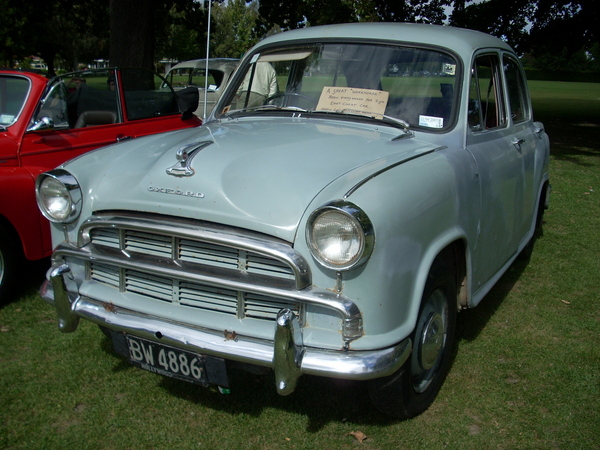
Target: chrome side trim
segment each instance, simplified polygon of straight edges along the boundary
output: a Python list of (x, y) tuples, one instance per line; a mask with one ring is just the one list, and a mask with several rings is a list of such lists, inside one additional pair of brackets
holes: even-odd
[[(285, 394), (291, 393), (300, 374), (309, 374), (349, 380), (366, 380), (390, 375), (399, 369), (408, 358), (412, 350), (412, 343), (410, 339), (406, 339), (394, 346), (383, 349), (355, 351), (349, 350), (330, 350), (305, 347), (298, 341), (293, 319), (284, 309), (279, 316), (284, 318), (278, 325), (273, 341), (260, 340), (237, 335), (235, 340), (227, 339), (222, 333), (171, 321), (100, 302), (84, 296), (71, 297), (70, 308), (58, 311), (63, 319), (75, 326), (68, 329), (73, 332), (80, 317), (102, 326), (120, 332), (128, 333), (157, 342), (183, 349), (235, 361), (274, 368), (277, 380), (286, 381), (286, 389), (280, 390)], [(49, 273), (51, 280), (44, 283), (41, 293), (45, 300), (58, 307), (57, 299), (70, 295), (66, 290), (66, 282), (63, 278), (69, 275), (62, 265), (62, 270), (53, 270)], [(276, 348), (283, 349), (283, 358), (277, 352)], [(283, 360), (285, 368), (280, 364)], [(63, 279), (62, 283), (56, 279)]]
[(393, 168), (404, 163), (411, 161), (425, 155), (438, 151), (442, 150), (447, 148), (447, 146), (442, 146), (437, 148), (425, 151), (406, 158), (396, 162), (370, 175), (357, 183), (344, 194), (343, 199), (347, 199), (357, 190), (362, 186), (372, 179)]

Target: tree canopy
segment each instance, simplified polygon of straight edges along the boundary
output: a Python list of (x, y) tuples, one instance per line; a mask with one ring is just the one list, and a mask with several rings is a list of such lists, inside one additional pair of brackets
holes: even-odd
[[(376, 22), (381, 21), (418, 22), (466, 27), (486, 32), (504, 39), (520, 53), (529, 65), (550, 70), (600, 70), (599, 13), (594, 0), (300, 0), (213, 0), (211, 4), (211, 57), (237, 57), (267, 35), (295, 28), (343, 22)], [(12, 66), (14, 62), (35, 55), (45, 59), (50, 73), (54, 72), (55, 60), (66, 71), (99, 59), (110, 59), (111, 64), (152, 66), (162, 59), (181, 60), (205, 57), (208, 19), (208, 1), (180, 0), (110, 0), (109, 4), (104, 0), (57, 0), (53, 2), (0, 0), (0, 66)]]

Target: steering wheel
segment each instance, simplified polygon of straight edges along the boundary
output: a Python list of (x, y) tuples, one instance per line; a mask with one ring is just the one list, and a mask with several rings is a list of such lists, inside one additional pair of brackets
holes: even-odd
[(290, 102), (287, 98), (291, 98), (300, 99), (304, 102), (308, 104), (307, 109), (313, 108), (316, 104), (315, 99), (307, 95), (302, 94), (294, 92), (284, 92), (273, 95), (265, 100), (265, 104), (270, 105), (274, 105), (283, 107), (288, 106), (296, 106), (301, 107), (302, 102), (294, 101)]

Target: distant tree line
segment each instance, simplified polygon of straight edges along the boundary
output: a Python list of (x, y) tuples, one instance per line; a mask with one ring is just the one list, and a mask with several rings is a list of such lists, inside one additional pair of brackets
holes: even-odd
[[(515, 48), (529, 67), (558, 71), (600, 71), (600, 12), (594, 0), (301, 0), (212, 0), (210, 57), (239, 57), (254, 44), (270, 34), (303, 27), (344, 22), (376, 22), (383, 21), (443, 24), (480, 30), (502, 38)], [(163, 58), (178, 61), (205, 57), (208, 22), (208, 1), (179, 0), (55, 0), (51, 2), (39, 0), (0, 0), (0, 66), (10, 66), (33, 55), (41, 57), (52, 74), (58, 66), (68, 71), (98, 59), (110, 60), (111, 65), (153, 66)]]

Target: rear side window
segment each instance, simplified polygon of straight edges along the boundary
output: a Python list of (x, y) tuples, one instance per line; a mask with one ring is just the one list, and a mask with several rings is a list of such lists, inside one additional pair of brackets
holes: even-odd
[(123, 85), (125, 100), (126, 112), (128, 120), (137, 120), (179, 114), (178, 106), (176, 96), (172, 89), (165, 82), (165, 80), (151, 72), (143, 69), (122, 69), (121, 74)]
[(528, 99), (526, 82), (519, 64), (514, 58), (508, 55), (504, 55), (504, 72), (506, 81), (511, 118), (514, 123), (526, 121), (530, 118), (530, 112)]
[(25, 104), (30, 88), (30, 82), (26, 77), (4, 76), (0, 76), (0, 126), (9, 126), (15, 123)]

